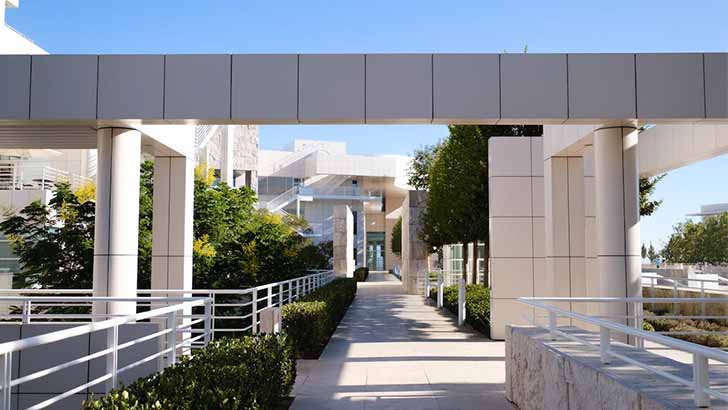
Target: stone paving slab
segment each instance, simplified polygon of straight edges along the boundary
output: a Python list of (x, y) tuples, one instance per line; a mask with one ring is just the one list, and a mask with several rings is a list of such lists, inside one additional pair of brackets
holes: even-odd
[(390, 274), (371, 274), (368, 282), (360, 284), (356, 298), (319, 360), (299, 361), (298, 376), (294, 390), (293, 410), (346, 409), (372, 410), (376, 409), (429, 410), (511, 409), (515, 408), (505, 399), (505, 348), (503, 342), (494, 342), (471, 330), (459, 328), (452, 317), (426, 304), (422, 296), (403, 294), (401, 283)]

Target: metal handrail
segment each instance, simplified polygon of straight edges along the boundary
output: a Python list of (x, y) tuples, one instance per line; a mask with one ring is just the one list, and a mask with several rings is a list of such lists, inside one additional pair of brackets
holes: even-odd
[[(76, 365), (89, 362), (94, 359), (106, 357), (106, 374), (96, 378), (34, 405), (28, 409), (39, 409), (47, 407), (98, 384), (105, 383), (107, 391), (118, 387), (118, 375), (149, 361), (158, 360), (159, 371), (177, 362), (177, 350), (206, 346), (211, 340), (212, 303), (210, 298), (191, 297), (183, 298), (139, 298), (85, 297), (83, 301), (135, 301), (144, 300), (166, 302), (182, 302), (177, 304), (156, 308), (152, 310), (77, 326), (24, 339), (0, 343), (0, 410), (10, 410), (12, 400), (12, 389), (24, 383), (39, 379)], [(12, 363), (13, 353), (36, 347), (43, 346), (100, 331), (106, 331), (106, 348), (96, 352), (36, 371), (13, 380)], [(156, 353), (119, 368), (119, 351), (147, 341), (164, 337), (164, 343)], [(162, 330), (119, 344), (119, 327), (126, 324), (134, 323), (155, 318), (159, 320), (160, 326), (165, 325)], [(203, 305), (205, 309), (203, 316), (186, 315), (185, 311)], [(31, 300), (31, 298), (3, 297), (2, 300)], [(37, 297), (45, 301), (55, 301), (62, 298), (52, 297)], [(189, 335), (178, 341), (178, 332)], [(203, 329), (192, 329), (197, 324), (203, 324)], [(196, 336), (192, 333), (202, 333)]]
[[(685, 298), (631, 298), (609, 297), (600, 298), (582, 297), (520, 297), (519, 302), (535, 308), (547, 311), (549, 320), (547, 327), (540, 326), (535, 319), (530, 320), (532, 324), (549, 331), (553, 341), (560, 336), (583, 344), (600, 352), (600, 358), (603, 364), (609, 364), (612, 356), (673, 381), (693, 388), (695, 405), (699, 407), (709, 407), (711, 396), (728, 402), (728, 395), (710, 387), (709, 378), (709, 359), (728, 364), (728, 353), (721, 350), (678, 339), (653, 332), (646, 331), (639, 327), (630, 326), (603, 318), (567, 310), (547, 304), (546, 302), (580, 302), (603, 303), (643, 303), (686, 302)], [(611, 341), (611, 331), (636, 338), (642, 341), (647, 341), (692, 354), (693, 358), (693, 380), (688, 380), (641, 362), (624, 354), (613, 351), (610, 347)], [(594, 326), (599, 327), (599, 346), (594, 346), (588, 341), (559, 330), (557, 324), (558, 317), (568, 318)], [(707, 298), (711, 302), (728, 302), (728, 298)], [(688, 301), (705, 302), (700, 298), (695, 298)]]
[[(330, 270), (319, 270), (307, 275), (287, 280), (244, 289), (139, 289), (136, 294), (149, 296), (130, 298), (91, 297), (93, 290), (87, 289), (0, 289), (0, 297), (0, 305), (18, 306), (22, 313), (0, 314), (0, 319), (15, 319), (25, 323), (51, 321), (62, 319), (69, 320), (89, 321), (100, 317), (106, 318), (114, 316), (109, 314), (75, 313), (62, 313), (58, 314), (33, 312), (33, 308), (68, 307), (91, 307), (91, 301), (118, 301), (141, 302), (151, 306), (155, 302), (176, 301), (185, 297), (204, 297), (212, 299), (212, 337), (217, 333), (250, 332), (254, 334), (258, 333), (259, 317), (263, 309), (282, 306), (297, 300), (332, 281), (336, 274)], [(58, 295), (56, 296), (19, 296), (21, 295)], [(234, 327), (220, 327), (229, 323)]]

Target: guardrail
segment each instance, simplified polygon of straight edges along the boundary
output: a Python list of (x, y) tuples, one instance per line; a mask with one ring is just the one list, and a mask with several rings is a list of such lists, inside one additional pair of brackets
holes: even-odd
[(48, 166), (43, 162), (36, 162), (28, 160), (5, 160), (0, 162), (0, 190), (28, 190), (51, 189), (55, 183), (62, 181), (69, 183), (72, 188), (77, 188), (87, 183), (93, 182), (91, 178), (75, 174)]
[[(238, 333), (249, 332), (257, 335), (260, 323), (260, 313), (263, 309), (282, 306), (296, 300), (329, 283), (335, 278), (334, 271), (326, 270), (288, 280), (245, 289), (180, 289), (138, 290), (137, 304), (139, 308), (152, 308), (161, 301), (182, 297), (209, 298), (211, 302), (212, 336), (219, 333)], [(0, 304), (9, 308), (8, 313), (0, 314), (0, 320), (28, 323), (63, 321), (67, 323), (83, 323), (102, 318), (114, 317), (110, 314), (96, 315), (91, 313), (91, 307), (95, 299), (91, 297), (94, 291), (87, 289), (0, 289), (0, 295), (16, 295), (8, 297), (0, 297)]]
[[(464, 324), (466, 315), (466, 291), (465, 282), (461, 274), (456, 281), (458, 288), (457, 315), (458, 315), (458, 326), (462, 326)], [(438, 310), (444, 308), (444, 289), (447, 285), (445, 280), (446, 276), (442, 271), (436, 273), (436, 302)], [(424, 286), (425, 298), (429, 298), (431, 290), (431, 275), (425, 275), (424, 278), (425, 284)]]
[[(521, 298), (517, 299), (522, 303), (541, 311), (546, 312), (547, 324), (543, 325), (538, 322), (539, 315), (527, 319), (532, 325), (548, 330), (553, 341), (559, 337), (577, 342), (599, 352), (602, 363), (609, 364), (612, 358), (617, 358), (642, 369), (693, 389), (694, 401), (697, 407), (709, 407), (711, 398), (728, 401), (728, 394), (721, 392), (719, 388), (726, 389), (728, 385), (712, 386), (710, 380), (709, 359), (728, 365), (728, 352), (667, 336), (671, 332), (651, 332), (642, 330), (642, 320), (646, 318), (640, 307), (646, 303), (699, 303), (703, 302), (720, 303), (728, 303), (728, 298), (708, 298), (704, 300), (700, 298), (586, 298), (551, 297), (547, 298)], [(647, 341), (692, 355), (693, 379), (687, 379), (640, 361), (636, 358), (615, 351), (610, 348), (614, 332), (627, 338), (632, 337), (641, 342)], [(595, 316), (564, 309), (548, 303), (564, 304), (585, 303), (632, 305), (633, 315)], [(558, 325), (558, 318), (565, 318), (592, 326), (599, 329), (599, 341), (595, 344), (590, 340), (559, 330)], [(630, 319), (634, 322), (632, 326), (620, 322), (629, 323)], [(673, 336), (684, 332), (672, 332)], [(666, 316), (653, 316), (658, 319)], [(636, 343), (638, 349), (642, 343)], [(716, 382), (725, 383), (725, 379)]]
[[(83, 301), (98, 302), (125, 301), (130, 302), (147, 301), (155, 303), (179, 303), (154, 309), (144, 312), (81, 325), (28, 338), (0, 344), (0, 410), (11, 410), (12, 390), (25, 383), (40, 379), (63, 370), (101, 358), (106, 358), (105, 373), (101, 376), (56, 395), (32, 406), (27, 409), (43, 409), (94, 386), (105, 383), (107, 391), (118, 387), (119, 375), (143, 364), (157, 360), (159, 371), (177, 362), (180, 353), (193, 348), (206, 346), (211, 339), (211, 300), (207, 298), (135, 298), (83, 297)], [(106, 331), (106, 347), (102, 350), (30, 373), (13, 378), (12, 355), (35, 347), (45, 346), (72, 338), (102, 331)], [(160, 349), (155, 353), (119, 368), (119, 352), (154, 339), (160, 340)], [(119, 337), (119, 326), (142, 321), (152, 321), (159, 324), (161, 330), (120, 344)], [(195, 307), (204, 307), (204, 315), (192, 315), (184, 313)], [(18, 297), (2, 297), (0, 301), (14, 302)], [(58, 298), (46, 297), (45, 300), (51, 303)], [(184, 335), (181, 339), (178, 334)]]

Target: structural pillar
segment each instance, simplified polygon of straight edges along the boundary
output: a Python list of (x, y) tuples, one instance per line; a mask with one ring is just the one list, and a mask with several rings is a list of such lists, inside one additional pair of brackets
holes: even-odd
[(222, 134), (222, 148), (221, 173), (220, 177), (222, 182), (226, 183), (228, 186), (232, 187), (235, 185), (234, 180), (234, 134), (236, 125), (228, 125)]
[[(639, 218), (639, 173), (637, 148), (638, 132), (634, 127), (616, 126), (598, 129), (594, 133), (594, 157), (598, 252), (597, 261), (600, 279), (600, 297), (641, 297), (640, 233)], [(607, 315), (624, 315), (633, 313), (626, 304), (604, 304), (602, 312)]]
[[(194, 163), (192, 159), (181, 156), (156, 156), (154, 170), (153, 209), (152, 274), (151, 283), (152, 289), (192, 289), (193, 222), (194, 178)], [(169, 296), (182, 296), (177, 293)]]
[[(550, 296), (565, 297), (576, 297), (585, 296), (586, 291), (584, 234), (585, 230), (584, 207), (584, 159), (580, 156), (555, 156), (544, 159), (544, 212), (546, 273)], [(587, 307), (581, 303), (566, 304), (564, 308), (584, 313)]]
[(338, 205), (333, 207), (333, 266), (334, 270), (338, 275), (348, 277), (353, 277), (355, 263), (354, 246), (354, 220), (352, 211), (348, 205)]
[[(137, 296), (138, 231), (139, 215), (139, 190), (141, 143), (141, 133), (137, 130), (121, 128), (102, 128), (97, 131), (97, 147), (98, 151), (95, 226), (93, 292), (94, 296), (105, 296), (133, 298)], [(94, 304), (94, 313), (101, 315), (124, 315), (136, 313), (136, 302), (99, 302)]]

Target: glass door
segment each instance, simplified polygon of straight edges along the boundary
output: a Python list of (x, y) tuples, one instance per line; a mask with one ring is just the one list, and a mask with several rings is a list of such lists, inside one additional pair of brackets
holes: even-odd
[(367, 265), (371, 271), (385, 271), (385, 253), (384, 232), (367, 232)]

